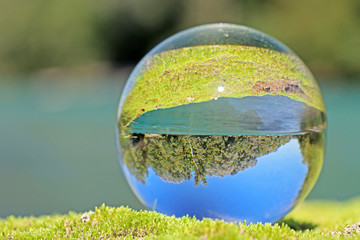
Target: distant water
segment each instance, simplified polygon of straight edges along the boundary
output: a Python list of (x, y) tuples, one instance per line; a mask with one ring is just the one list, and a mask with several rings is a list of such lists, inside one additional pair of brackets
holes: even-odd
[[(115, 142), (115, 115), (118, 99), (127, 74), (106, 79), (92, 80), (71, 78), (45, 79), (24, 77), (20, 79), (0, 79), (0, 193), (0, 218), (13, 214), (18, 215), (33, 215), (57, 213), (66, 213), (70, 210), (75, 211), (86, 211), (104, 203), (114, 206), (127, 205), (139, 209), (141, 205), (126, 184), (118, 163)], [(360, 131), (360, 112), (357, 107), (360, 106), (360, 85), (333, 85), (323, 82), (322, 88), (327, 109), (328, 120), (327, 145), (323, 170), (318, 181), (308, 199), (331, 199), (344, 200), (360, 195), (359, 181), (360, 157), (359, 139)]]
[(131, 127), (131, 131), (137, 133), (166, 134), (218, 135), (240, 135), (244, 134), (248, 135), (285, 133), (287, 134), (298, 133), (315, 128), (324, 119), (324, 114), (318, 110), (302, 102), (297, 101), (281, 95), (267, 95), (263, 96), (250, 96), (239, 98), (222, 98), (205, 102), (187, 104), (170, 108), (150, 111), (145, 113), (135, 120)]

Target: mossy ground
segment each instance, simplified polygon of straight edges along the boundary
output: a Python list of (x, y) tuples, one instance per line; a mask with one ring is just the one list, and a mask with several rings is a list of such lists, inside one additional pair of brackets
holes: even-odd
[[(134, 211), (125, 207), (115, 208), (102, 206), (84, 214), (71, 212), (67, 215), (59, 216), (26, 217), (22, 218), (9, 217), (0, 221), (0, 238), (9, 239), (130, 239), (138, 238), (145, 239), (270, 239), (322, 239), (326, 238), (333, 239), (360, 239), (360, 234), (347, 235), (343, 234), (345, 226), (360, 222), (360, 198), (346, 202), (326, 202), (322, 201), (312, 202), (306, 202), (298, 207), (283, 220), (275, 224), (247, 224), (228, 223), (206, 219), (201, 221), (187, 217), (180, 218), (170, 217), (151, 211)], [(341, 233), (338, 235), (332, 235), (333, 230)]]
[[(318, 87), (313, 79), (294, 56), (266, 49), (247, 46), (223, 45), (212, 45), (210, 46), (196, 46), (162, 52), (153, 56), (148, 59), (138, 74), (132, 79), (136, 84), (127, 96), (123, 105), (120, 125), (127, 126), (137, 117), (146, 112), (160, 108), (167, 108), (189, 103), (207, 101), (221, 97), (230, 97), (259, 96), (269, 94), (275, 95), (280, 94), (295, 100), (303, 102), (324, 112), (324, 107)], [(218, 91), (219, 86), (223, 86), (223, 91)]]

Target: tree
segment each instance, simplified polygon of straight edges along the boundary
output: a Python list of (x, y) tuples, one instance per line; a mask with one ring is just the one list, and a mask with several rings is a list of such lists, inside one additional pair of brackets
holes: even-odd
[(163, 181), (179, 183), (194, 177), (195, 185), (203, 184), (207, 185), (207, 177), (217, 176), (222, 177), (236, 174), (256, 165), (258, 156), (259, 157), (275, 151), (282, 145), (290, 141), (294, 136), (287, 135), (279, 136), (202, 136), (180, 135), (154, 135), (132, 134), (132, 139), (122, 146), (123, 152), (123, 162), (138, 180), (145, 183), (148, 172), (148, 168), (152, 168)]

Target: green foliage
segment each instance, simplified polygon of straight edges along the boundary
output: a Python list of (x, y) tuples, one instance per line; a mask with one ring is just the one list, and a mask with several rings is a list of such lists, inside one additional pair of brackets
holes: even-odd
[[(303, 102), (322, 111), (324, 110), (323, 101), (315, 81), (298, 63), (296, 59), (291, 55), (257, 47), (226, 45), (213, 45), (211, 46), (197, 46), (167, 51), (155, 55), (149, 58), (140, 73), (133, 79), (135, 86), (126, 97), (122, 110), (121, 125), (126, 126), (139, 115), (158, 108), (168, 108), (192, 102), (203, 102), (219, 97), (229, 97), (260, 96), (268, 94), (276, 95), (277, 94), (287, 96), (292, 99)], [(221, 93), (217, 91), (217, 86), (223, 86), (225, 90)], [(295, 88), (290, 91), (291, 87)]]
[(238, 136), (234, 137), (226, 136), (199, 136), (157, 135), (148, 136), (141, 134), (134, 134), (128, 146), (121, 146), (124, 152), (123, 162), (137, 179), (145, 184), (148, 168), (152, 168), (164, 181), (179, 183), (192, 178), (193, 176), (196, 185), (201, 183), (207, 185), (206, 177), (218, 176), (223, 177), (229, 175), (233, 175), (248, 168), (256, 165), (258, 156), (259, 157), (275, 151), (282, 145), (290, 141), (293, 136)]
[[(194, 218), (186, 217), (178, 218), (166, 216), (155, 212), (145, 211), (134, 211), (126, 207), (113, 208), (103, 205), (93, 211), (81, 214), (71, 212), (67, 215), (61, 216), (43, 216), (38, 218), (30, 217), (19, 218), (9, 217), (0, 221), (0, 237), (7, 239), (322, 239), (326, 238), (333, 239), (360, 239), (360, 234), (346, 237), (342, 234), (346, 225), (358, 222), (360, 217), (360, 198), (355, 200), (341, 203), (333, 202), (307, 202), (296, 209), (287, 217), (279, 223), (271, 224), (262, 224), (228, 223), (217, 220), (204, 219), (200, 221)], [(331, 231), (339, 231), (340, 235), (332, 236)]]
[(110, 1), (107, 7), (105, 4), (105, 11), (101, 14), (98, 26), (97, 37), (100, 41), (102, 51), (108, 60), (114, 63), (136, 63), (152, 48), (159, 42), (168, 36), (174, 33), (174, 29), (181, 18), (184, 2), (175, 0), (169, 0), (165, 1), (159, 0), (139, 0), (135, 1), (129, 0), (122, 0), (120, 1)]
[(92, 62), (101, 56), (101, 52), (97, 47), (97, 42), (95, 28), (95, 17), (98, 13), (96, 1), (80, 0), (75, 0), (71, 2), (63, 1), (58, 1), (36, 0), (29, 2), (25, 0), (14, 1), (8, 0), (4, 0), (0, 2), (0, 27), (1, 31), (0, 44), (0, 72), (25, 71), (52, 66), (69, 66), (75, 64), (81, 64)]
[(335, 75), (343, 74), (351, 76), (360, 75), (360, 68), (357, 66), (360, 59), (360, 50), (358, 46), (360, 39), (360, 30), (359, 32), (360, 18), (359, 12), (360, 6), (360, 2), (356, 0), (345, 0), (341, 1), (333, 0), (320, 0), (314, 1), (310, 0), (298, 1), (277, 0), (267, 1), (246, 1), (248, 10), (244, 22), (250, 25), (258, 28), (276, 37), (289, 46), (309, 63), (311, 68), (318, 74)]
[(48, 0), (19, 1), (3, 0), (0, 3), (0, 27), (1, 31), (0, 44), (0, 73), (27, 72), (49, 67), (66, 67), (91, 63), (101, 61), (107, 61), (124, 63), (137, 62), (155, 43), (158, 38), (164, 37), (161, 35), (173, 28), (177, 14), (182, 8), (174, 8), (173, 1), (162, 2), (158, 0), (150, 1), (139, 0), (135, 2), (126, 0), (118, 1), (107, 0), (103, 1), (87, 0), (60, 1)]
[(302, 190), (301, 198), (296, 201), (301, 201), (308, 195), (320, 173), (323, 160), (324, 138), (324, 132), (310, 132), (306, 134), (295, 136), (290, 135), (274, 136), (201, 136), (179, 135), (155, 135), (133, 134), (132, 137), (121, 146), (123, 153), (123, 163), (138, 180), (145, 183), (149, 167), (163, 180), (169, 182), (179, 183), (193, 178), (196, 185), (202, 184), (207, 185), (206, 177), (218, 176), (223, 177), (229, 175), (233, 175), (257, 164), (257, 158), (275, 151), (281, 146), (287, 143), (292, 139), (297, 139), (299, 142), (301, 153), (303, 157), (303, 162), (308, 165), (308, 171)]
[(277, 0), (224, 0), (220, 2), (213, 0), (191, 0), (183, 1), (169, 0), (165, 2), (160, 0), (115, 1), (75, 0), (71, 1), (37, 0), (28, 1), (24, 0), (1, 0), (0, 5), (0, 72), (30, 71), (45, 67), (77, 65), (102, 60), (120, 63), (132, 61), (136, 62), (150, 49), (163, 39), (176, 32), (196, 25), (217, 22), (227, 22), (248, 25), (274, 36), (289, 46), (307, 61), (316, 74), (345, 74), (351, 76), (360, 74), (358, 65), (360, 53), (358, 46), (360, 35), (358, 28), (360, 21), (359, 0), (309, 0), (299, 1)]

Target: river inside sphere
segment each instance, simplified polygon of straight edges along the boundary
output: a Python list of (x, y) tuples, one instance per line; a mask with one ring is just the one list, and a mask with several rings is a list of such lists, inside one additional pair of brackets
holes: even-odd
[(279, 220), (308, 195), (315, 183), (321, 170), (325, 145), (326, 113), (320, 90), (314, 78), (300, 59), (283, 44), (265, 34), (247, 27), (229, 24), (210, 24), (189, 29), (172, 36), (158, 45), (143, 58), (131, 74), (121, 96), (117, 116), (117, 138), (120, 162), (128, 182), (135, 194), (146, 207), (169, 215), (205, 217), (229, 221), (272, 222)]

